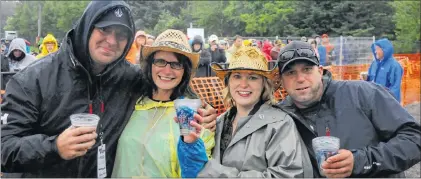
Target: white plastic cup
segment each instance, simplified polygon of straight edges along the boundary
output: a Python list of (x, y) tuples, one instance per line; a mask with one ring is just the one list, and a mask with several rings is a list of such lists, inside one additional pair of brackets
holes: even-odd
[(323, 177), (324, 175), (323, 170), (321, 166), (324, 161), (328, 158), (332, 156), (337, 154), (340, 147), (340, 139), (336, 137), (330, 136), (323, 136), (321, 137), (317, 137), (312, 140), (312, 143), (313, 149), (315, 153), (319, 168), (320, 173)]
[(70, 116), (70, 118), (72, 126), (77, 127), (95, 127), (97, 126), (100, 119), (100, 118), (98, 115), (86, 113), (81, 113), (77, 114), (74, 114)]
[(197, 110), (201, 105), (201, 100), (199, 99), (176, 99), (175, 101), (174, 99), (174, 104), (176, 111), (178, 121), (180, 129), (180, 134), (186, 136), (184, 135), (188, 135), (191, 131), (195, 131), (195, 128), (190, 125), (190, 122), (193, 121), (193, 117), (196, 112), (197, 114)]

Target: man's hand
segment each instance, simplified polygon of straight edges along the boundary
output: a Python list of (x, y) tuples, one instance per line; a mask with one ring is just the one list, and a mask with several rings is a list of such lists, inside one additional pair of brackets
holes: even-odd
[(327, 178), (342, 178), (349, 177), (352, 173), (353, 168), (354, 164), (354, 157), (351, 151), (343, 149), (342, 149), (338, 151), (338, 154), (330, 157), (322, 164), (323, 171)]
[(95, 127), (80, 127), (76, 128), (74, 127), (70, 127), (63, 132), (59, 135), (56, 141), (56, 143), (60, 157), (66, 160), (74, 159), (74, 158), (85, 155), (88, 149), (89, 150), (95, 144), (97, 136)]
[(217, 115), (216, 111), (212, 106), (207, 104), (206, 102), (202, 100), (202, 107), (198, 109), (198, 113), (203, 119), (203, 121), (199, 124), (202, 124), (204, 128), (208, 129), (213, 132), (214, 131), (216, 130), (216, 121)]

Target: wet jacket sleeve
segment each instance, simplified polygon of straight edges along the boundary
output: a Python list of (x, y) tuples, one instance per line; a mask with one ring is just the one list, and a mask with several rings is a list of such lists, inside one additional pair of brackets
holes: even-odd
[(394, 98), (388, 91), (379, 85), (372, 84), (370, 85), (366, 85), (364, 91), (360, 92), (360, 96), (361, 106), (366, 106), (370, 111), (366, 113), (371, 117), (371, 121), (382, 142), (374, 146), (368, 146), (364, 148), (351, 150), (354, 156), (354, 168), (351, 177), (367, 177), (384, 176), (403, 172), (420, 161), (421, 152), (421, 136), (420, 138), (421, 129), (420, 125)]
[(39, 121), (39, 113), (40, 99), (38, 99), (37, 89), (27, 89), (31, 85), (26, 84), (24, 87), (21, 81), (19, 81), (15, 78), (16, 74), (9, 82), (6, 89), (6, 93), (2, 105), (1, 148), (1, 158), (2, 166), (1, 168), (3, 172), (29, 172), (30, 170), (37, 171), (38, 167), (45, 167), (45, 166), (61, 159), (57, 152), (56, 141), (56, 136), (50, 136), (43, 134), (37, 134), (37, 130), (35, 127)]
[(273, 128), (273, 135), (270, 141), (269, 140), (264, 154), (267, 161), (268, 166), (264, 171), (248, 170), (239, 170), (236, 168), (222, 165), (221, 162), (214, 159), (209, 160), (206, 164), (203, 170), (199, 173), (198, 177), (213, 178), (249, 177), (256, 178), (297, 178), (304, 177), (304, 172), (303, 168), (304, 158), (303, 147), (300, 136), (291, 117), (287, 116), (284, 121), (273, 125), (279, 125)]
[(182, 138), (180, 137), (178, 144), (177, 151), (177, 153), (181, 170), (181, 176), (184, 178), (193, 178), (197, 177), (197, 175), (204, 166), (208, 160), (207, 153), (206, 155), (205, 145), (202, 139), (199, 138), (196, 142), (192, 143), (187, 143), (183, 142)]
[(391, 73), (388, 79), (389, 80), (388, 82), (390, 86), (388, 86), (388, 87), (391, 92), (400, 103), (401, 82), (402, 80), (403, 70), (399, 63), (396, 63), (392, 68)]

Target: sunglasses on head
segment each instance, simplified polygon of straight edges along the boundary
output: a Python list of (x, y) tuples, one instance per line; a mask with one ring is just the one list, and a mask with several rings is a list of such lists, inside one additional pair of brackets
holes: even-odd
[(170, 67), (173, 69), (180, 70), (184, 68), (183, 66), (184, 65), (179, 62), (167, 62), (166, 60), (162, 59), (154, 59), (153, 62), (154, 65), (160, 67), (166, 67), (168, 63), (169, 65), (170, 63)]
[(304, 49), (299, 49), (287, 50), (283, 52), (279, 56), (279, 62), (286, 62), (294, 58), (295, 57), (303, 57), (312, 58), (316, 57), (316, 55), (314, 51), (310, 49), (306, 48), (302, 48)]

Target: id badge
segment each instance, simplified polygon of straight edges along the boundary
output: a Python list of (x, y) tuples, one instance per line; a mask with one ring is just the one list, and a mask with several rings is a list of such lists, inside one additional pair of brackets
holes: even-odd
[(98, 178), (105, 178), (107, 176), (106, 165), (106, 149), (105, 144), (103, 144), (98, 147), (97, 158), (97, 174)]

